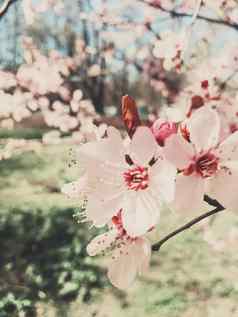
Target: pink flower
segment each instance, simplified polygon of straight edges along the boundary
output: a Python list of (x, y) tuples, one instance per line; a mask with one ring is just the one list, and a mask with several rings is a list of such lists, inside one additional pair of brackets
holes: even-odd
[(133, 238), (128, 235), (122, 224), (121, 211), (117, 216), (112, 217), (112, 225), (109, 231), (94, 238), (89, 244), (87, 248), (87, 251), (90, 256), (94, 256), (102, 252), (111, 251), (112, 259), (108, 269), (108, 277), (113, 285), (121, 289), (126, 289), (131, 286), (135, 279), (137, 274), (142, 274), (148, 269), (151, 256), (151, 245), (148, 239), (144, 236)]
[(221, 143), (219, 142), (220, 128), (220, 121), (217, 112), (208, 107), (204, 107), (199, 109), (186, 121), (190, 142), (181, 135), (178, 134), (170, 136), (167, 140), (164, 149), (166, 158), (172, 162), (178, 169), (181, 173), (177, 176), (176, 185), (176, 189), (174, 205), (176, 209), (185, 211), (200, 210), (203, 203), (203, 198), (205, 193), (216, 199), (226, 208), (233, 209), (237, 209), (238, 201), (236, 186), (238, 179), (238, 170), (237, 165), (238, 161), (238, 131), (230, 136)]
[(156, 140), (160, 146), (164, 146), (164, 143), (167, 138), (171, 135), (177, 133), (177, 127), (175, 123), (174, 122), (170, 122), (162, 119), (157, 119), (153, 124), (151, 128), (152, 132), (155, 137)]
[(174, 198), (175, 181), (176, 171), (173, 165), (166, 161), (161, 153), (161, 150), (149, 128), (139, 126), (128, 146), (124, 145), (119, 132), (112, 127), (107, 130), (108, 137), (95, 142), (90, 142), (81, 146), (78, 151), (79, 164), (84, 167), (85, 174), (89, 180), (83, 191), (86, 193), (87, 205), (85, 214), (88, 221), (92, 221), (95, 226), (103, 226), (109, 222), (111, 218), (117, 214), (118, 210), (122, 210), (121, 214), (123, 225), (128, 234), (132, 237), (143, 235), (152, 227), (158, 223), (160, 214), (161, 204), (171, 202)]

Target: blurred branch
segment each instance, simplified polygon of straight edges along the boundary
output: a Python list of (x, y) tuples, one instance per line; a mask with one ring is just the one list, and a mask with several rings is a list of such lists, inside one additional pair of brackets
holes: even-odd
[(159, 251), (162, 245), (170, 239), (175, 236), (187, 230), (204, 219), (205, 219), (217, 213), (225, 210), (225, 208), (216, 200), (210, 198), (209, 196), (205, 195), (204, 200), (209, 204), (214, 207), (216, 208), (211, 211), (207, 212), (195, 218), (186, 224), (181, 227), (170, 233), (162, 239), (153, 245), (152, 246), (152, 250), (155, 251)]
[[(194, 14), (179, 12), (178, 11), (173, 9), (171, 10), (165, 8), (158, 3), (148, 2), (144, 0), (138, 0), (138, 1), (156, 9), (157, 9), (165, 13), (168, 13), (171, 17), (172, 18), (188, 18), (188, 17), (192, 18)], [(238, 31), (238, 24), (233, 22), (230, 22), (225, 20), (213, 18), (206, 16), (198, 14), (197, 16), (196, 14), (196, 19), (203, 20), (210, 23), (221, 25), (232, 28)]]
[(235, 69), (226, 79), (219, 84), (220, 90), (224, 90), (227, 86), (228, 82), (232, 80), (238, 73), (238, 69)]
[(11, 5), (17, 1), (19, 0), (5, 0), (1, 7), (0, 8), (0, 19), (6, 14)]

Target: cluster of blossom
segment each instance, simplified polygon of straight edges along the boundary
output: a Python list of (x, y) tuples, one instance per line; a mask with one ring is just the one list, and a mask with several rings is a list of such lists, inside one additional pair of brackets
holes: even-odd
[(203, 63), (198, 65), (198, 66), (189, 72), (186, 73), (188, 78), (187, 83), (183, 89), (175, 96), (169, 107), (160, 110), (160, 115), (175, 122), (184, 120), (191, 116), (192, 112), (208, 104), (211, 108), (216, 109), (220, 116), (222, 136), (224, 138), (230, 134), (238, 130), (238, 115), (236, 103), (237, 101), (237, 95), (236, 90), (227, 88), (227, 84), (233, 80), (235, 84), (237, 80), (236, 71), (238, 69), (236, 48), (231, 49), (229, 52), (230, 59), (218, 58), (210, 59)]
[(40, 113), (46, 125), (53, 128), (58, 129), (62, 132), (68, 132), (79, 131), (79, 127), (86, 125), (92, 126), (94, 120), (99, 118), (95, 111), (94, 107), (90, 100), (83, 98), (83, 94), (82, 90), (72, 88), (70, 81), (70, 74), (75, 71), (79, 61), (72, 58), (61, 56), (57, 51), (51, 51), (48, 56), (42, 55), (29, 38), (24, 38), (25, 58), (27, 62), (19, 67), (16, 74), (6, 71), (0, 71), (0, 100), (1, 104), (0, 115), (0, 126), (6, 128), (12, 128), (15, 122), (20, 122), (25, 119), (29, 118), (37, 112)]
[(220, 202), (224, 208), (235, 211), (238, 205), (238, 198), (236, 192), (236, 186), (238, 179), (238, 131), (224, 138), (221, 131), (221, 119), (218, 111), (214, 109), (208, 104), (192, 112), (189, 117), (182, 121), (177, 123), (164, 120), (160, 118), (154, 122), (152, 126), (145, 126), (140, 120), (135, 103), (131, 97), (125, 95), (122, 100), (122, 113), (129, 137), (122, 139), (120, 132), (109, 126), (104, 137), (98, 140), (81, 145), (77, 150), (77, 158), (82, 171), (78, 180), (63, 187), (62, 191), (70, 197), (75, 198), (85, 199), (86, 203), (84, 215), (84, 221), (90, 221), (94, 227), (106, 227), (107, 231), (93, 239), (86, 249), (91, 256), (107, 252), (112, 255), (108, 270), (108, 276), (113, 285), (123, 289), (129, 287), (137, 275), (146, 271), (149, 265), (151, 254), (150, 232), (154, 230), (160, 221), (160, 215), (165, 205), (179, 213), (196, 213), (208, 207), (204, 199), (205, 194)]
[(163, 66), (166, 71), (174, 70), (180, 72), (183, 62), (183, 53), (186, 49), (188, 37), (188, 32), (185, 31), (187, 30), (184, 30), (177, 33), (170, 31), (162, 32), (160, 35), (160, 39), (157, 40), (154, 44), (153, 52), (153, 56), (156, 58), (162, 59), (163, 61)]
[(196, 44), (201, 45), (206, 45), (211, 42), (214, 35), (211, 29), (207, 27), (204, 32), (201, 26), (201, 30), (193, 29), (193, 25), (195, 22), (198, 15), (200, 15), (202, 20), (214, 19), (221, 23), (235, 25), (238, 23), (238, 13), (237, 2), (233, 0), (222, 1), (204, 0), (181, 1), (159, 0), (149, 0), (144, 2), (155, 8), (160, 13), (161, 17), (170, 15), (171, 19), (176, 16), (191, 16), (191, 21), (184, 24), (181, 30), (176, 30), (173, 26), (170, 30), (169, 26), (163, 31), (158, 32), (152, 46), (152, 53), (153, 57), (162, 60), (163, 66), (166, 71), (170, 71), (172, 70), (179, 73), (187, 71), (186, 66), (192, 66), (188, 65), (191, 59), (191, 56), (199, 58), (198, 52), (191, 51), (195, 45), (195, 43), (191, 44), (193, 35), (198, 36), (196, 39)]
[(79, 131), (75, 131), (69, 136), (62, 136), (62, 135), (59, 130), (52, 130), (44, 134), (42, 140), (43, 144), (53, 145), (60, 144), (81, 144), (86, 142), (87, 141), (97, 140), (99, 139), (104, 135), (107, 128), (107, 125), (104, 123), (98, 124), (100, 125), (96, 125), (90, 120), (86, 123), (85, 121)]

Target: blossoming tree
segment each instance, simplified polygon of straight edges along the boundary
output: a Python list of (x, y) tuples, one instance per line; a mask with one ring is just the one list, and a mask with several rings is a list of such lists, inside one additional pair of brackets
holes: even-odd
[[(171, 238), (206, 218), (225, 210), (237, 211), (238, 205), (236, 189), (238, 173), (238, 136), (237, 81), (238, 59), (236, 42), (238, 26), (237, 0), (196, 0), (192, 1), (148, 0), (123, 1), (122, 7), (111, 8), (110, 1), (101, 1), (100, 6), (93, 2), (89, 11), (80, 11), (85, 40), (72, 41), (78, 54), (71, 56), (63, 56), (54, 50), (45, 56), (28, 37), (24, 37), (25, 63), (14, 72), (2, 71), (0, 83), (2, 101), (7, 107), (0, 113), (2, 126), (10, 126), (13, 120), (20, 121), (37, 111), (41, 112), (47, 125), (68, 133), (84, 131), (89, 141), (79, 146), (76, 153), (81, 173), (75, 182), (64, 185), (62, 192), (85, 203), (84, 220), (96, 227), (104, 227), (104, 231), (90, 242), (87, 249), (90, 256), (108, 252), (111, 256), (108, 272), (109, 280), (120, 289), (129, 287), (137, 275), (148, 269), (152, 250), (157, 251)], [(135, 101), (126, 94), (122, 99), (122, 116), (128, 136), (123, 135), (117, 128), (109, 127), (105, 132), (105, 127), (91, 135), (87, 129), (98, 116), (95, 110), (99, 110), (94, 98), (94, 109), (90, 101), (83, 99), (84, 93), (74, 83), (76, 73), (81, 71), (93, 79), (89, 88), (99, 87), (99, 93), (103, 92), (105, 76), (110, 83), (110, 72), (121, 60), (128, 74), (132, 69), (157, 92), (159, 107), (151, 108), (147, 120), (140, 117)], [(189, 213), (193, 219), (155, 243), (150, 241), (150, 235), (159, 225), (165, 206), (181, 215)], [(37, 15), (51, 9), (62, 14), (62, 4), (47, 0), (35, 6), (32, 1), (24, 0), (23, 7), (27, 24), (33, 25)], [(100, 50), (95, 52), (87, 40), (89, 33), (84, 30), (87, 23), (94, 26), (95, 41)], [(6, 1), (0, 14), (4, 14), (15, 1)], [(123, 36), (116, 42), (115, 31), (122, 31)], [(142, 18), (135, 18), (134, 9), (139, 17), (143, 10)], [(97, 41), (100, 32), (101, 46)], [(95, 81), (99, 76), (101, 81)], [(80, 137), (80, 142), (86, 139)], [(117, 90), (116, 84), (112, 89)]]
[[(235, 1), (194, 1), (183, 1), (176, 10), (173, 1), (138, 1), (173, 17), (191, 17), (190, 21), (178, 32), (167, 31), (157, 36), (153, 46), (153, 57), (159, 61), (158, 71), (172, 72), (188, 78), (188, 83), (175, 95), (170, 98), (169, 107), (161, 107), (156, 117), (152, 117), (152, 123), (142, 122), (138, 114), (134, 100), (128, 96), (122, 97), (122, 114), (128, 135), (123, 142), (117, 130), (109, 128), (101, 140), (83, 145), (77, 150), (77, 156), (82, 168), (82, 174), (79, 180), (64, 187), (62, 191), (71, 197), (82, 197), (86, 201), (84, 221), (88, 221), (97, 227), (108, 227), (107, 231), (93, 239), (88, 246), (88, 253), (93, 256), (99, 253), (108, 251), (112, 255), (108, 271), (108, 277), (114, 285), (120, 288), (128, 288), (138, 274), (143, 273), (148, 267), (152, 249), (157, 252), (166, 241), (206, 218), (224, 210), (236, 211), (238, 207), (238, 199), (236, 193), (236, 186), (238, 175), (238, 143), (236, 98), (234, 92), (226, 87), (228, 82), (236, 76), (236, 48), (229, 47), (230, 59), (212, 56), (202, 61), (198, 50), (191, 54), (190, 42), (194, 32), (193, 27), (197, 19), (237, 29), (236, 6)], [(152, 245), (147, 236), (159, 225), (160, 217), (164, 205), (182, 214), (188, 212), (201, 214)], [(166, 87), (164, 78), (157, 80), (156, 86), (167, 98), (171, 92)], [(218, 19), (208, 15), (211, 9), (222, 17)], [(211, 40), (211, 34), (207, 33), (201, 41), (207, 43)], [(152, 32), (151, 21), (146, 25)], [(210, 209), (202, 214), (203, 207)]]

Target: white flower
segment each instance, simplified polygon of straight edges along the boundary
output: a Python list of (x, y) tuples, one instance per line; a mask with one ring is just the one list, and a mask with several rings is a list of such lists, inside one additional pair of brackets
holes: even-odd
[(207, 194), (221, 203), (226, 208), (233, 210), (237, 210), (238, 199), (236, 189), (238, 178), (238, 131), (232, 134), (220, 143), (220, 120), (217, 112), (209, 107), (202, 107), (195, 112), (186, 122), (190, 143), (179, 134), (170, 136), (166, 141), (164, 149), (166, 157), (182, 172), (177, 176), (174, 206), (177, 210), (185, 211), (200, 210), (203, 205), (203, 200), (204, 194)]
[(121, 289), (126, 289), (131, 286), (138, 274), (142, 274), (146, 272), (149, 266), (151, 255), (151, 245), (148, 239), (144, 236), (135, 238), (128, 236), (122, 224), (121, 213), (119, 211), (118, 215), (113, 217), (111, 229), (107, 232), (98, 236), (91, 241), (87, 247), (87, 251), (90, 256), (94, 256), (105, 251), (111, 250), (112, 258), (108, 267), (108, 277), (113, 285)]
[(82, 190), (86, 193), (87, 204), (86, 211), (86, 217), (88, 221), (92, 221), (95, 226), (102, 226), (108, 223), (112, 217), (122, 210), (122, 220), (124, 228), (131, 237), (143, 235), (152, 227), (158, 223), (159, 219), (161, 206), (163, 202), (172, 202), (174, 195), (176, 168), (166, 161), (163, 156), (161, 150), (149, 128), (143, 127), (139, 127), (127, 147), (124, 145), (119, 132), (113, 128), (108, 128), (107, 133), (108, 137), (96, 142), (92, 142), (82, 145), (78, 151), (78, 158), (84, 169), (88, 179), (88, 182)]

